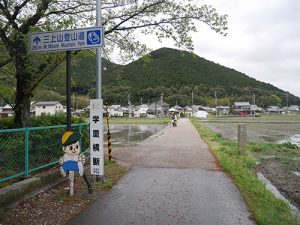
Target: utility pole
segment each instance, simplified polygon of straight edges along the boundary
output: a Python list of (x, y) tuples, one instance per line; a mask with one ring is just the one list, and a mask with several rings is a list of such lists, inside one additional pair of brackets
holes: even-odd
[(68, 51), (66, 53), (66, 87), (67, 105), (67, 129), (68, 131), (72, 131), (71, 122), (71, 53), (72, 52)]
[(161, 107), (161, 117), (164, 117), (164, 113), (163, 100), (164, 95), (165, 94), (161, 93), (161, 97), (160, 101)]
[[(102, 99), (102, 86), (101, 88), (102, 83), (101, 74), (102, 64), (101, 51), (101, 47), (97, 48), (96, 49), (96, 99), (97, 99), (102, 103), (99, 105), (103, 106)], [(102, 17), (101, 6), (101, 0), (96, 0), (96, 26), (101, 27), (102, 27), (102, 23), (101, 21)], [(101, 127), (100, 131), (101, 133), (101, 149), (103, 149), (103, 134), (102, 136), (103, 130), (103, 117), (102, 108), (101, 111), (101, 117), (100, 121)], [(104, 183), (104, 176), (102, 175), (96, 175), (96, 180), (99, 181), (101, 182), (99, 183)], [(100, 160), (101, 162), (101, 164), (104, 168), (104, 159), (102, 156)]]
[(253, 104), (254, 110), (254, 118), (256, 115), (255, 116), (256, 112), (255, 98), (255, 93), (253, 94), (253, 98), (254, 106)]
[(75, 112), (75, 93), (73, 93), (72, 96), (73, 97), (72, 100), (73, 112)]
[(129, 118), (131, 118), (132, 114), (132, 107), (130, 99), (130, 95), (126, 96), (128, 97), (128, 106)]
[(288, 100), (288, 91), (286, 94), (286, 113), (288, 113), (288, 103), (289, 105)]
[(216, 114), (216, 118), (218, 116), (218, 112), (217, 103), (217, 91), (215, 91), (215, 100)]
[(192, 117), (194, 117), (194, 108), (193, 97), (194, 97), (193, 94), (193, 90), (192, 92)]

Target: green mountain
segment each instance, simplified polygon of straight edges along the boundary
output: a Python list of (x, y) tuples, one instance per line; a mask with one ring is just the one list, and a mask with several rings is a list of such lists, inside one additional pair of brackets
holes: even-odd
[[(286, 92), (270, 84), (259, 81), (233, 69), (228, 68), (207, 60), (189, 52), (166, 48), (161, 48), (141, 58), (126, 65), (117, 65), (103, 59), (103, 74), (102, 78), (103, 90), (103, 98), (111, 104), (126, 104), (128, 94), (133, 103), (153, 101), (158, 99), (163, 92), (164, 100), (172, 105), (176, 104), (185, 105), (191, 104), (191, 94), (193, 91), (193, 96), (194, 104), (211, 105), (215, 105), (215, 93), (218, 99), (218, 104), (223, 105), (233, 104), (234, 101), (246, 101), (253, 102), (254, 93), (256, 98), (256, 103), (261, 106), (274, 105), (286, 105)], [(95, 57), (93, 53), (87, 56), (77, 59), (72, 69), (73, 73), (73, 91), (79, 94), (88, 95), (93, 98), (95, 94)], [(300, 98), (296, 96), (289, 94), (289, 104), (300, 104)], [(49, 78), (47, 82), (54, 83)]]

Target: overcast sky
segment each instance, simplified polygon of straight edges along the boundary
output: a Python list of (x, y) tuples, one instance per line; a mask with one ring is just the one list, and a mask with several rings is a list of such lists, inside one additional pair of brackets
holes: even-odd
[[(279, 88), (289, 92), (300, 97), (299, 75), (300, 71), (300, 0), (274, 0), (270, 1), (264, 0), (198, 0), (199, 3), (206, 3), (213, 6), (222, 14), (228, 14), (229, 28), (227, 38), (217, 34), (205, 25), (199, 23), (198, 32), (193, 37), (195, 48), (195, 53), (200, 56), (219, 64), (235, 69), (248, 75), (258, 80), (270, 83)], [(153, 49), (165, 46), (172, 47), (172, 45), (165, 42), (162, 44), (151, 44)]]

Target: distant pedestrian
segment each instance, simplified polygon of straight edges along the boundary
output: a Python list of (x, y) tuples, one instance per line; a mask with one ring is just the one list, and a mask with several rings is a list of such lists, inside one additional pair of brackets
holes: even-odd
[(174, 114), (172, 116), (172, 123), (173, 127), (176, 127), (177, 125), (177, 116), (178, 115)]

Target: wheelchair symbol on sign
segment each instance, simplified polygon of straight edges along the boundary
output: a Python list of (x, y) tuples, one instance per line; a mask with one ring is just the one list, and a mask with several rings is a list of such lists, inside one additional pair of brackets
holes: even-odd
[[(91, 44), (99, 44), (100, 42), (100, 37), (99, 37), (100, 33), (99, 32), (95, 31), (90, 31), (92, 32), (88, 32), (88, 45)], [(99, 33), (99, 35), (97, 34), (98, 33)]]

